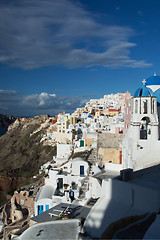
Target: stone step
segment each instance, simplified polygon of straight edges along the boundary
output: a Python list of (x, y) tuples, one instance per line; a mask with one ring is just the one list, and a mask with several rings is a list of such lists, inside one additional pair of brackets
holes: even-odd
[(85, 193), (84, 195), (79, 195), (81, 196), (77, 199), (79, 200), (83, 200), (85, 197)]
[(89, 177), (86, 181), (85, 179), (83, 184), (86, 183), (88, 183), (89, 179)]
[(82, 189), (83, 191), (83, 193), (79, 196), (82, 196), (83, 194), (84, 192), (84, 196), (85, 194), (88, 190), (86, 189)]
[(84, 181), (83, 185), (88, 183), (89, 179), (88, 177), (88, 180)]

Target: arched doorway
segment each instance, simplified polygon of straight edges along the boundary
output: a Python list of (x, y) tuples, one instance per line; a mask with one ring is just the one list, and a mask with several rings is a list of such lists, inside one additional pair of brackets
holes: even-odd
[(148, 126), (150, 122), (150, 121), (149, 117), (145, 117), (141, 119), (140, 132), (140, 139), (147, 139), (148, 135), (148, 129), (149, 131)]

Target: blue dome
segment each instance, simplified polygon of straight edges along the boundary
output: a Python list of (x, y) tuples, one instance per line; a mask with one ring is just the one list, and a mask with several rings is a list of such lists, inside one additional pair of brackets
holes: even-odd
[(160, 89), (159, 89), (154, 92), (154, 96), (157, 97), (157, 103), (160, 104)]
[(87, 113), (85, 110), (83, 113)]
[(92, 115), (88, 115), (88, 118), (92, 118)]
[(134, 96), (135, 97), (148, 97), (153, 96), (153, 91), (149, 88), (144, 85), (141, 86), (143, 87), (138, 88), (135, 93)]
[(150, 76), (147, 80), (146, 78), (146, 86), (151, 85), (160, 85), (160, 76), (155, 75), (151, 77)]

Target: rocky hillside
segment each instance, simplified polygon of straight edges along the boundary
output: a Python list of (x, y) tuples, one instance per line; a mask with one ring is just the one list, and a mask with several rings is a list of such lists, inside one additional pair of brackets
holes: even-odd
[[(6, 134), (0, 137), (0, 177), (7, 178), (15, 182), (15, 179), (22, 178), (24, 182), (31, 178), (39, 172), (40, 166), (47, 162), (52, 160), (54, 154), (56, 156), (56, 146), (43, 145), (43, 143), (40, 143), (40, 140), (45, 132), (46, 132), (46, 128), (50, 125), (51, 120), (50, 120), (49, 116), (45, 115), (43, 116), (39, 116), (31, 118), (23, 118), (17, 119), (14, 123), (10, 125)], [(3, 186), (1, 186), (1, 180), (0, 182), (0, 191), (3, 190)], [(15, 189), (18, 186), (14, 186)]]
[(0, 136), (6, 133), (8, 126), (14, 122), (17, 118), (18, 117), (8, 115), (6, 114), (0, 114)]

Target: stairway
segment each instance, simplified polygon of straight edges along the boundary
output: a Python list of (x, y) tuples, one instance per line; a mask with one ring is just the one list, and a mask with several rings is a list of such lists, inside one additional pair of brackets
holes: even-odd
[(79, 197), (78, 200), (81, 201), (85, 198), (85, 193), (86, 193), (88, 189), (87, 189), (89, 178), (89, 176), (87, 176), (86, 179), (85, 179), (81, 189), (81, 192)]
[(85, 197), (85, 193), (89, 190), (87, 188), (88, 186), (89, 178), (92, 174), (93, 170), (92, 172), (92, 166), (93, 166), (91, 163), (89, 171), (89, 175), (86, 177), (82, 186), (80, 195), (78, 199), (80, 201), (82, 201)]
[(87, 204), (88, 205), (86, 206), (93, 207), (99, 198), (93, 199), (92, 197)]
[(95, 165), (97, 162), (97, 149), (95, 148), (93, 148), (92, 151), (87, 160), (90, 164), (91, 163), (89, 171), (89, 175), (86, 177), (82, 186), (80, 195), (78, 199), (80, 201), (81, 201), (85, 198), (85, 194), (88, 190), (87, 188), (88, 186), (89, 178), (92, 174), (93, 170), (92, 171), (93, 165)]
[(87, 160), (92, 164), (95, 165), (97, 162), (97, 148), (93, 148), (92, 151)]

